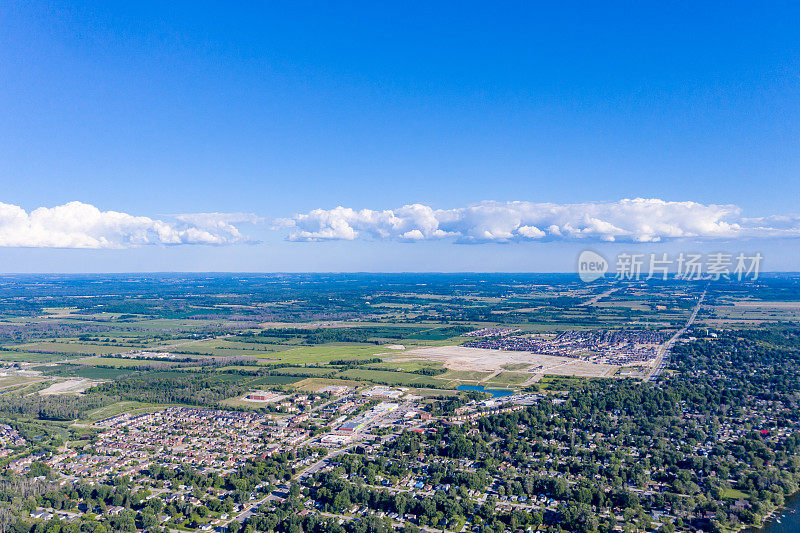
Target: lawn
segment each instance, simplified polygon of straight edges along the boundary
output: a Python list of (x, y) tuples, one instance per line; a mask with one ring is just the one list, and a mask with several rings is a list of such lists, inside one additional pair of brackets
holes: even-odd
[(745, 500), (749, 498), (749, 495), (741, 491), (734, 489), (721, 489), (721, 498), (726, 499), (743, 499)]

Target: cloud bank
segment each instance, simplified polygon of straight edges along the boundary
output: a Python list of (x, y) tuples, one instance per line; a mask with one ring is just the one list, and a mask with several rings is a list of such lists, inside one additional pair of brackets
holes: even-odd
[(528, 241), (580, 240), (614, 242), (655, 242), (684, 238), (706, 240), (759, 238), (800, 237), (800, 216), (775, 216), (759, 218), (742, 218), (740, 209), (734, 205), (706, 205), (694, 202), (673, 202), (656, 199), (635, 198), (603, 203), (560, 204), (523, 202), (485, 202), (457, 209), (437, 209), (421, 204), (406, 205), (398, 209), (378, 211), (367, 209), (358, 211), (350, 208), (318, 209), (286, 219), (278, 219), (276, 226), (289, 229), (287, 239), (293, 241), (316, 241), (370, 239), (382, 239), (412, 242), (416, 241), (450, 239), (465, 243)]
[(170, 222), (113, 211), (103, 211), (92, 205), (75, 201), (51, 208), (43, 207), (27, 212), (18, 206), (0, 202), (0, 247), (74, 248), (93, 249), (119, 249), (147, 245), (225, 245), (248, 241), (234, 224), (258, 221), (253, 215), (241, 214), (207, 213), (176, 215), (174, 221)]

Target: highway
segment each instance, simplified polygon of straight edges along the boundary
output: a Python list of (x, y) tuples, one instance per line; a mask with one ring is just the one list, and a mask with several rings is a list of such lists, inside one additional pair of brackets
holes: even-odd
[(675, 343), (691, 326), (695, 320), (707, 292), (707, 287), (701, 295), (692, 313), (684, 327), (674, 334), (662, 347), (654, 369), (645, 381), (650, 382), (656, 381), (660, 376), (669, 361), (669, 354)]

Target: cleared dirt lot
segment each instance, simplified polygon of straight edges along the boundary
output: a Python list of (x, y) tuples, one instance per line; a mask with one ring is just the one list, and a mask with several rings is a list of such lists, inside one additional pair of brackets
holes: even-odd
[(612, 376), (619, 367), (615, 365), (593, 363), (572, 358), (536, 354), (531, 352), (496, 350), (455, 346), (421, 348), (408, 351), (402, 355), (442, 362), (448, 368), (458, 371), (475, 371), (494, 372), (502, 369), (504, 365), (513, 364), (527, 364), (532, 365), (524, 372), (539, 375), (544, 374), (585, 377), (605, 377)]
[(40, 391), (41, 395), (74, 394), (83, 392), (89, 388), (101, 382), (84, 379), (75, 379), (73, 380), (60, 381)]

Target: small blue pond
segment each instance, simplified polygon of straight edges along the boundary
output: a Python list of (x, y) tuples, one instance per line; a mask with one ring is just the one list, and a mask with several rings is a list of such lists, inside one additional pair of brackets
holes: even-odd
[(497, 389), (486, 389), (482, 386), (472, 385), (461, 385), (457, 387), (457, 390), (472, 391), (476, 391), (485, 392), (490, 394), (494, 397), (500, 397), (512, 395), (515, 391), (511, 390)]

